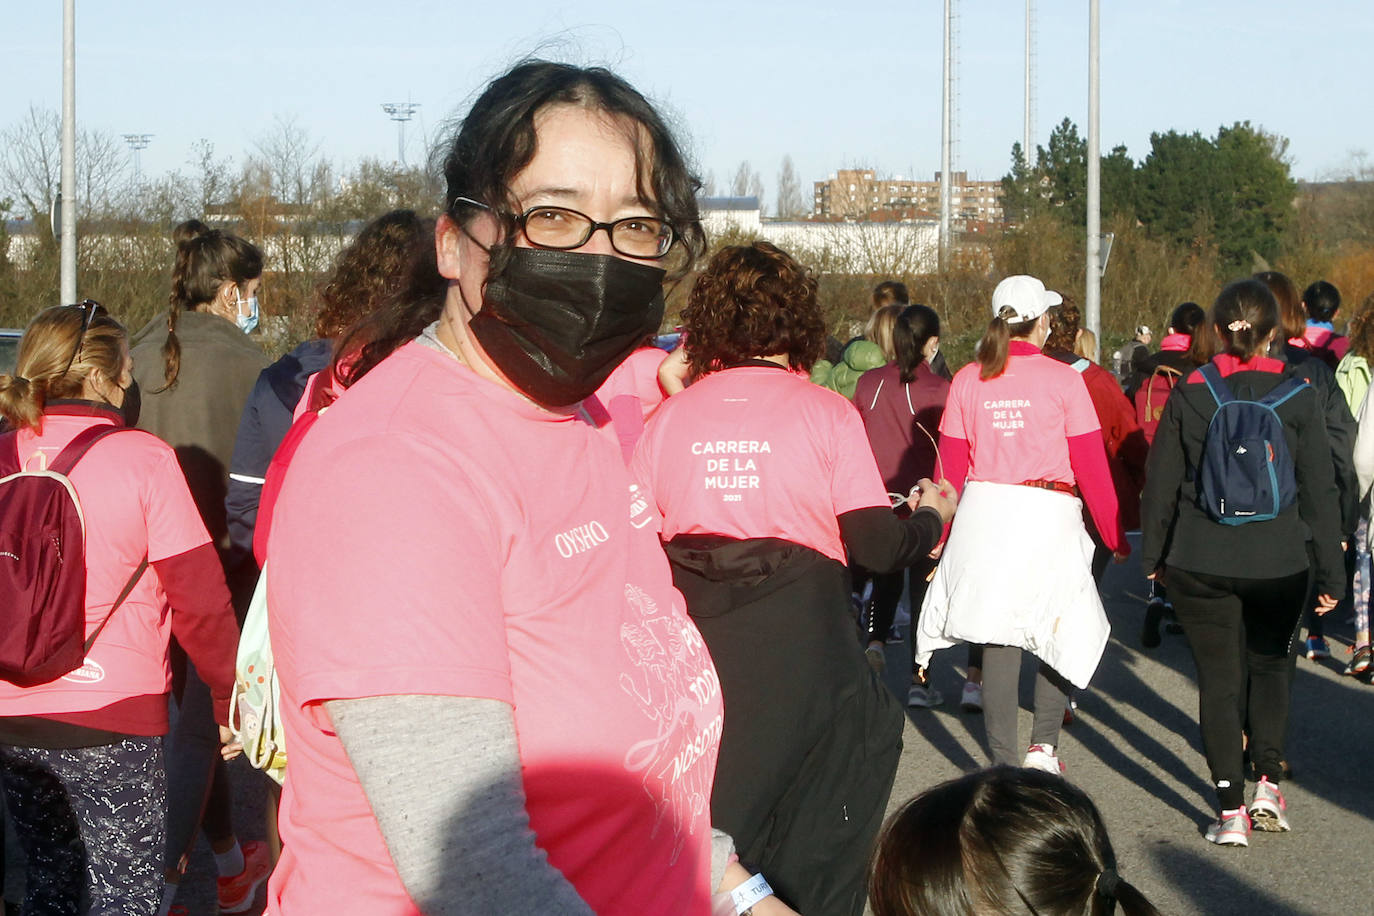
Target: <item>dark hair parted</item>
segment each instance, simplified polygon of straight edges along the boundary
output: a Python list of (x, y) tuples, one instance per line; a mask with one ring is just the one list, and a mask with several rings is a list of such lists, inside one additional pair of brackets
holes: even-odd
[(930, 307), (920, 304), (906, 306), (898, 316), (893, 332), (893, 343), (900, 381), (905, 384), (914, 380), (916, 368), (924, 361), (924, 349), (929, 340), (940, 336), (940, 321), (937, 313)]
[(671, 224), (684, 252), (673, 261), (670, 276), (683, 277), (706, 249), (695, 196), (702, 183), (692, 174), (670, 128), (648, 100), (620, 77), (601, 67), (586, 68), (538, 60), (527, 60), (491, 82), (470, 109), (449, 149), (444, 167), (449, 215), (463, 226), (480, 211), (456, 202), (462, 196), (491, 206), (503, 224), (502, 241), (492, 249), (488, 276), (498, 276), (508, 260), (522, 206), (509, 189), (514, 178), (530, 163), (537, 150), (536, 117), (544, 108), (556, 105), (576, 106), (622, 119), (636, 156), (636, 179), (640, 201)]
[(1233, 282), (1223, 289), (1213, 304), (1209, 321), (1221, 351), (1244, 360), (1263, 354), (1270, 334), (1279, 323), (1280, 309), (1270, 285), (1257, 277)]
[(254, 245), (234, 235), (210, 229), (198, 220), (187, 220), (173, 229), (173, 238), (177, 245), (168, 312), (168, 336), (162, 348), (164, 363), (164, 385), (154, 392), (166, 391), (175, 385), (180, 370), (181, 346), (176, 334), (179, 313), (184, 310), (191, 310), (214, 299), (223, 283), (228, 282), (240, 285), (261, 276), (263, 269), (262, 255)]
[(1158, 911), (1134, 886), (1118, 878), (1116, 857), (1098, 810), (1085, 793), (1059, 776), (1032, 769), (1001, 766), (972, 773), (932, 788), (906, 804), (884, 826), (874, 857), (868, 893), (874, 916), (977, 916), (1037, 914), (1041, 916), (1108, 916), (1119, 906), (1124, 916), (1157, 916)]
[(396, 210), (381, 216), (364, 227), (352, 244), (339, 255), (333, 275), (320, 287), (319, 296), (324, 304), (316, 328), (318, 336), (337, 338), (332, 370), (343, 388), (354, 384), (400, 346), (416, 337), (441, 314), (448, 281), (437, 272), (433, 219), (419, 217), (411, 210)]
[(1175, 333), (1191, 336), (1195, 333), (1197, 328), (1205, 322), (1206, 316), (1205, 310), (1195, 302), (1188, 301), (1182, 303), (1175, 307), (1168, 320), (1168, 327)]
[(14, 373), (10, 375), (0, 374), (0, 414), (11, 429), (35, 428), (40, 432), (43, 412), (49, 400), (81, 397), (85, 380), (96, 369), (116, 385), (123, 371), (125, 328), (101, 309), (92, 317), (84, 335), (78, 339), (86, 315), (80, 307), (58, 306), (44, 309), (31, 321), (20, 340)]
[(899, 281), (886, 280), (876, 285), (872, 294), (873, 305), (875, 309), (888, 305), (906, 305), (911, 301), (907, 286)]
[[(989, 380), (1000, 376), (1005, 370), (1008, 354), (1010, 340), (1014, 338), (1027, 338), (1035, 328), (1038, 318), (1027, 321), (1009, 323), (1003, 315), (998, 315), (991, 320), (976, 349), (975, 358), (980, 366), (980, 379)], [(1013, 313), (1009, 307), (1004, 307), (1003, 311), (1008, 317)]]
[(757, 241), (747, 246), (728, 246), (717, 253), (696, 280), (681, 316), (687, 333), (685, 345), (689, 361), (700, 372), (711, 372), (758, 357), (785, 355), (791, 368), (805, 372), (819, 357), (824, 348), (825, 324), (817, 299), (818, 282), (812, 273), (788, 254), (769, 242)]
[(1049, 333), (1045, 345), (1046, 349), (1068, 352), (1074, 352), (1081, 324), (1081, 314), (1079, 309), (1068, 297), (1064, 297), (1064, 301), (1059, 305), (1048, 308), (1049, 322)]
[(1286, 275), (1280, 272), (1271, 270), (1255, 273), (1252, 278), (1263, 283), (1270, 291), (1277, 305), (1277, 323), (1284, 340), (1303, 337), (1306, 329), (1306, 314), (1296, 287), (1292, 280)]
[(1302, 296), (1302, 301), (1309, 319), (1321, 322), (1331, 322), (1339, 309), (1341, 304), (1341, 299), (1338, 289), (1332, 284), (1324, 280), (1318, 280), (1307, 287)]

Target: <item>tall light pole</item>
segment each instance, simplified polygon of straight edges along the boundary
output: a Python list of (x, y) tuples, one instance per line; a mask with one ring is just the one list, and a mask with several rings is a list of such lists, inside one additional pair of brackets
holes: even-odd
[(951, 198), (953, 81), (952, 30), (953, 0), (944, 0), (943, 55), (942, 134), (939, 242), (939, 265), (942, 270), (948, 267), (951, 238)]
[(1025, 49), (1024, 104), (1023, 135), (1022, 150), (1028, 167), (1032, 166), (1031, 150), (1034, 137), (1035, 103), (1035, 60), (1034, 29), (1035, 15), (1034, 0), (1026, 0), (1025, 15)]
[(76, 263), (76, 188), (75, 141), (75, 0), (64, 0), (63, 13), (63, 50), (61, 151), (60, 252), (60, 287), (61, 303), (77, 303)]
[(134, 186), (140, 185), (141, 175), (141, 150), (147, 148), (153, 135), (149, 134), (123, 134), (123, 138), (132, 151), (132, 155), (134, 170)]
[(405, 102), (383, 103), (381, 106), (383, 110), (398, 126), (398, 163), (405, 168), (405, 123), (411, 119), (416, 109), (420, 107), (419, 103)]
[(1098, 341), (1092, 358), (1098, 360), (1101, 338), (1101, 317), (1100, 286), (1102, 274), (1100, 259), (1101, 228), (1100, 223), (1100, 151), (1099, 35), (1100, 29), (1099, 0), (1089, 0), (1089, 101), (1087, 143), (1087, 212), (1086, 291), (1085, 300), (1087, 325)]

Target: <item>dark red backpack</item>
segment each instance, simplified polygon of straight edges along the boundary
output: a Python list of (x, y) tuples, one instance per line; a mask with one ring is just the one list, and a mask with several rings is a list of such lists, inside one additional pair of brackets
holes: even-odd
[(83, 640), (86, 621), (85, 527), (80, 502), (67, 476), (90, 447), (105, 436), (124, 431), (124, 427), (95, 426), (78, 434), (45, 470), (25, 470), (17, 460), (16, 433), (0, 434), (0, 679), (25, 687), (49, 682), (79, 667), (102, 629), (132, 589), (148, 564), (146, 556), (126, 585), (109, 613), (89, 638)]
[(1147, 442), (1152, 443), (1164, 408), (1170, 394), (1183, 375), (1179, 370), (1161, 364), (1157, 366), (1135, 393), (1136, 418), (1143, 431)]

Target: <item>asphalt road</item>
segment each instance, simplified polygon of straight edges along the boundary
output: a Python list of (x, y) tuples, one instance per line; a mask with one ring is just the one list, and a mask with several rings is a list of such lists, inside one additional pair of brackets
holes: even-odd
[[(1332, 614), (1327, 627), (1335, 658), (1319, 663), (1299, 660), (1287, 753), (1296, 777), (1284, 785), (1293, 830), (1286, 834), (1255, 833), (1249, 849), (1219, 848), (1205, 842), (1201, 833), (1212, 816), (1214, 800), (1201, 750), (1193, 664), (1183, 637), (1165, 635), (1162, 647), (1145, 652), (1137, 642), (1147, 588), (1134, 559), (1108, 570), (1103, 592), (1114, 634), (1090, 690), (1079, 693), (1076, 721), (1063, 732), (1059, 751), (1068, 768), (1066, 776), (1094, 797), (1108, 825), (1123, 874), (1167, 914), (1374, 915), (1374, 687), (1341, 676), (1352, 631), (1344, 610)], [(925, 788), (986, 764), (981, 716), (961, 713), (958, 704), (965, 655), (961, 648), (936, 655), (931, 678), (947, 700), (941, 708), (909, 710), (903, 757), (891, 803), (893, 808)], [(234, 762), (236, 821), (242, 838), (263, 837), (261, 776), (239, 761)], [(215, 914), (213, 863), (202, 840), (178, 898), (192, 916)], [(905, 700), (908, 648), (888, 646), (887, 680)], [(1023, 664), (1023, 702), (1029, 703), (1033, 665)], [(1030, 711), (1022, 709), (1022, 740), (1029, 737)]]

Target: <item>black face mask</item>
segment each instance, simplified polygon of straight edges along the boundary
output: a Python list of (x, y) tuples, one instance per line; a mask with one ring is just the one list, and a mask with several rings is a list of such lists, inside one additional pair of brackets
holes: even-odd
[(535, 402), (547, 407), (571, 406), (591, 395), (646, 336), (657, 330), (664, 314), (663, 269), (607, 255), (515, 247), (502, 274), (487, 281), (482, 308), (469, 320), (469, 327), (481, 347), (508, 380)]
[(123, 389), (124, 395), (122, 404), (119, 409), (124, 419), (125, 426), (131, 428), (136, 427), (139, 419), (141, 407), (141, 391), (135, 378), (127, 388)]

